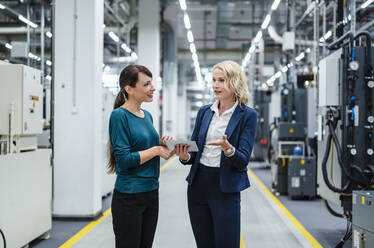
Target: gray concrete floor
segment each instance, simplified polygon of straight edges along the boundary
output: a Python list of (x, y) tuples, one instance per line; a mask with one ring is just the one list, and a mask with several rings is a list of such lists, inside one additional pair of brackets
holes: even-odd
[[(289, 248), (312, 247), (310, 244), (269, 197), (257, 184), (255, 180), (251, 179), (252, 187), (242, 192), (242, 199), (241, 203), (242, 209), (242, 235), (244, 242), (244, 247), (259, 248), (278, 248), (285, 247)], [(161, 172), (160, 183), (160, 206), (159, 219), (153, 247), (158, 248), (169, 248), (173, 247), (184, 248), (189, 248), (196, 247), (191, 228), (188, 216), (186, 192), (187, 184), (185, 180), (189, 167), (181, 164), (176, 160)], [(109, 215), (92, 230), (71, 247), (77, 248), (114, 247), (114, 238), (111, 221), (111, 216)]]

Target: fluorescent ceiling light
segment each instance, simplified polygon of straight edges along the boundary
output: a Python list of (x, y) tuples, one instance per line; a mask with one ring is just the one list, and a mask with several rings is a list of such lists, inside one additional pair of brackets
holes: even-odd
[(189, 17), (187, 13), (185, 13), (184, 16), (184, 22), (186, 29), (190, 29), (191, 27), (191, 25)]
[(52, 77), (49, 75), (48, 74), (45, 78), (50, 81), (52, 80)]
[(115, 33), (111, 31), (111, 32), (108, 33), (108, 34), (115, 42), (119, 42), (119, 38)]
[(257, 43), (261, 40), (262, 36), (262, 31), (259, 31), (256, 35), (255, 39), (254, 40), (255, 43)]
[(29, 25), (33, 28), (37, 28), (38, 26), (38, 25), (32, 22), (21, 15), (18, 15), (18, 19), (25, 23), (25, 24)]
[(306, 50), (306, 53), (310, 53), (311, 51), (310, 47), (309, 49), (308, 47)]
[(0, 9), (5, 9), (5, 6), (1, 4), (0, 5)]
[(268, 86), (272, 87), (274, 85), (274, 81), (270, 80), (268, 80), (267, 83)]
[(300, 53), (295, 59), (297, 61), (298, 61), (302, 60), (305, 56), (304, 52)]
[(196, 53), (196, 48), (194, 43), (190, 43), (190, 49), (191, 53)]
[(262, 29), (266, 29), (267, 28), (269, 24), (271, 19), (271, 15), (269, 13), (265, 18), (263, 24), (261, 26)]
[(293, 63), (292, 62), (288, 64), (287, 67), (289, 68), (293, 66)]
[(131, 57), (135, 59), (135, 61), (138, 57), (136, 53), (134, 52), (132, 52), (131, 55)]
[(262, 86), (262, 88), (266, 89), (267, 88), (267, 84), (265, 83), (263, 83)]
[(131, 50), (124, 42), (121, 46), (122, 49), (126, 51), (124, 52), (130, 53), (131, 51)]
[(52, 62), (50, 60), (46, 60), (46, 64), (49, 66), (52, 66)]
[(193, 34), (191, 30), (188, 30), (187, 34), (187, 38), (190, 43), (194, 42), (194, 39)]
[(322, 37), (318, 40), (321, 42), (323, 42), (330, 38), (332, 34), (332, 31), (330, 30), (324, 34), (323, 37)]
[(277, 9), (279, 5), (279, 2), (280, 4), (281, 0), (274, 0), (273, 4), (272, 4), (271, 8), (273, 11)]
[(187, 9), (186, 2), (185, 0), (179, 0), (180, 7), (182, 10), (186, 10)]
[(5, 47), (11, 50), (12, 49), (12, 45), (8, 43), (7, 44), (6, 42)]
[(48, 38), (52, 38), (52, 33), (49, 31), (48, 31), (45, 33)]
[(198, 61), (198, 58), (196, 53), (193, 53), (192, 56), (193, 61)]
[(249, 52), (252, 53), (255, 51), (255, 46), (253, 45), (251, 45), (250, 49), (249, 47)]
[(369, 6), (370, 4), (374, 2), (374, 0), (369, 0), (367, 1), (361, 5), (362, 10), (363, 9)]
[(288, 68), (289, 67), (285, 66), (282, 68), (282, 72), (287, 72)]

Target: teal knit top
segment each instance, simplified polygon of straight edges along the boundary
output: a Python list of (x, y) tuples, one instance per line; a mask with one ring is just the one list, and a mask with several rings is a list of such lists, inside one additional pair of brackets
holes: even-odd
[(160, 157), (157, 156), (141, 165), (139, 151), (145, 150), (160, 144), (159, 136), (153, 125), (153, 120), (151, 114), (144, 109), (144, 118), (139, 117), (121, 107), (120, 107), (112, 111), (109, 123), (109, 133), (116, 164), (116, 172), (117, 176), (115, 184), (115, 189), (123, 193), (137, 193), (150, 191), (158, 189), (159, 185), (160, 163)]

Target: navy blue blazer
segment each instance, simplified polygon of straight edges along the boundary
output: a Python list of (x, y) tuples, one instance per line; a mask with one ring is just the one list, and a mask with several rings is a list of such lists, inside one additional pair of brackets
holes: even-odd
[[(257, 124), (257, 112), (254, 110), (243, 104), (238, 104), (233, 113), (226, 128), (225, 133), (230, 144), (235, 147), (235, 154), (231, 157), (226, 157), (222, 150), (220, 164), (220, 188), (222, 192), (228, 193), (239, 192), (251, 186), (250, 185), (247, 173), (247, 166), (249, 162), (254, 142)], [(192, 164), (187, 180), (189, 185), (191, 185), (198, 170), (201, 155), (203, 151), (209, 126), (215, 112), (209, 108), (213, 105), (211, 104), (201, 107), (197, 115), (193, 132), (190, 140), (195, 140), (200, 151), (196, 152), (190, 152), (190, 159), (182, 164)]]

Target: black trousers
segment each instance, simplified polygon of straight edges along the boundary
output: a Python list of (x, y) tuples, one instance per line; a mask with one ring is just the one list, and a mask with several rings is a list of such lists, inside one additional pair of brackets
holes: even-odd
[(159, 201), (158, 190), (147, 192), (132, 194), (127, 194), (114, 190), (112, 201), (112, 209), (113, 227), (115, 238), (116, 248), (151, 248), (152, 246), (158, 218)]
[(208, 167), (200, 164), (200, 167), (192, 185), (188, 186), (187, 194), (188, 196), (188, 207), (192, 228), (196, 242), (197, 248), (240, 248), (240, 192), (232, 193), (223, 193), (220, 189), (220, 173), (219, 168)]

